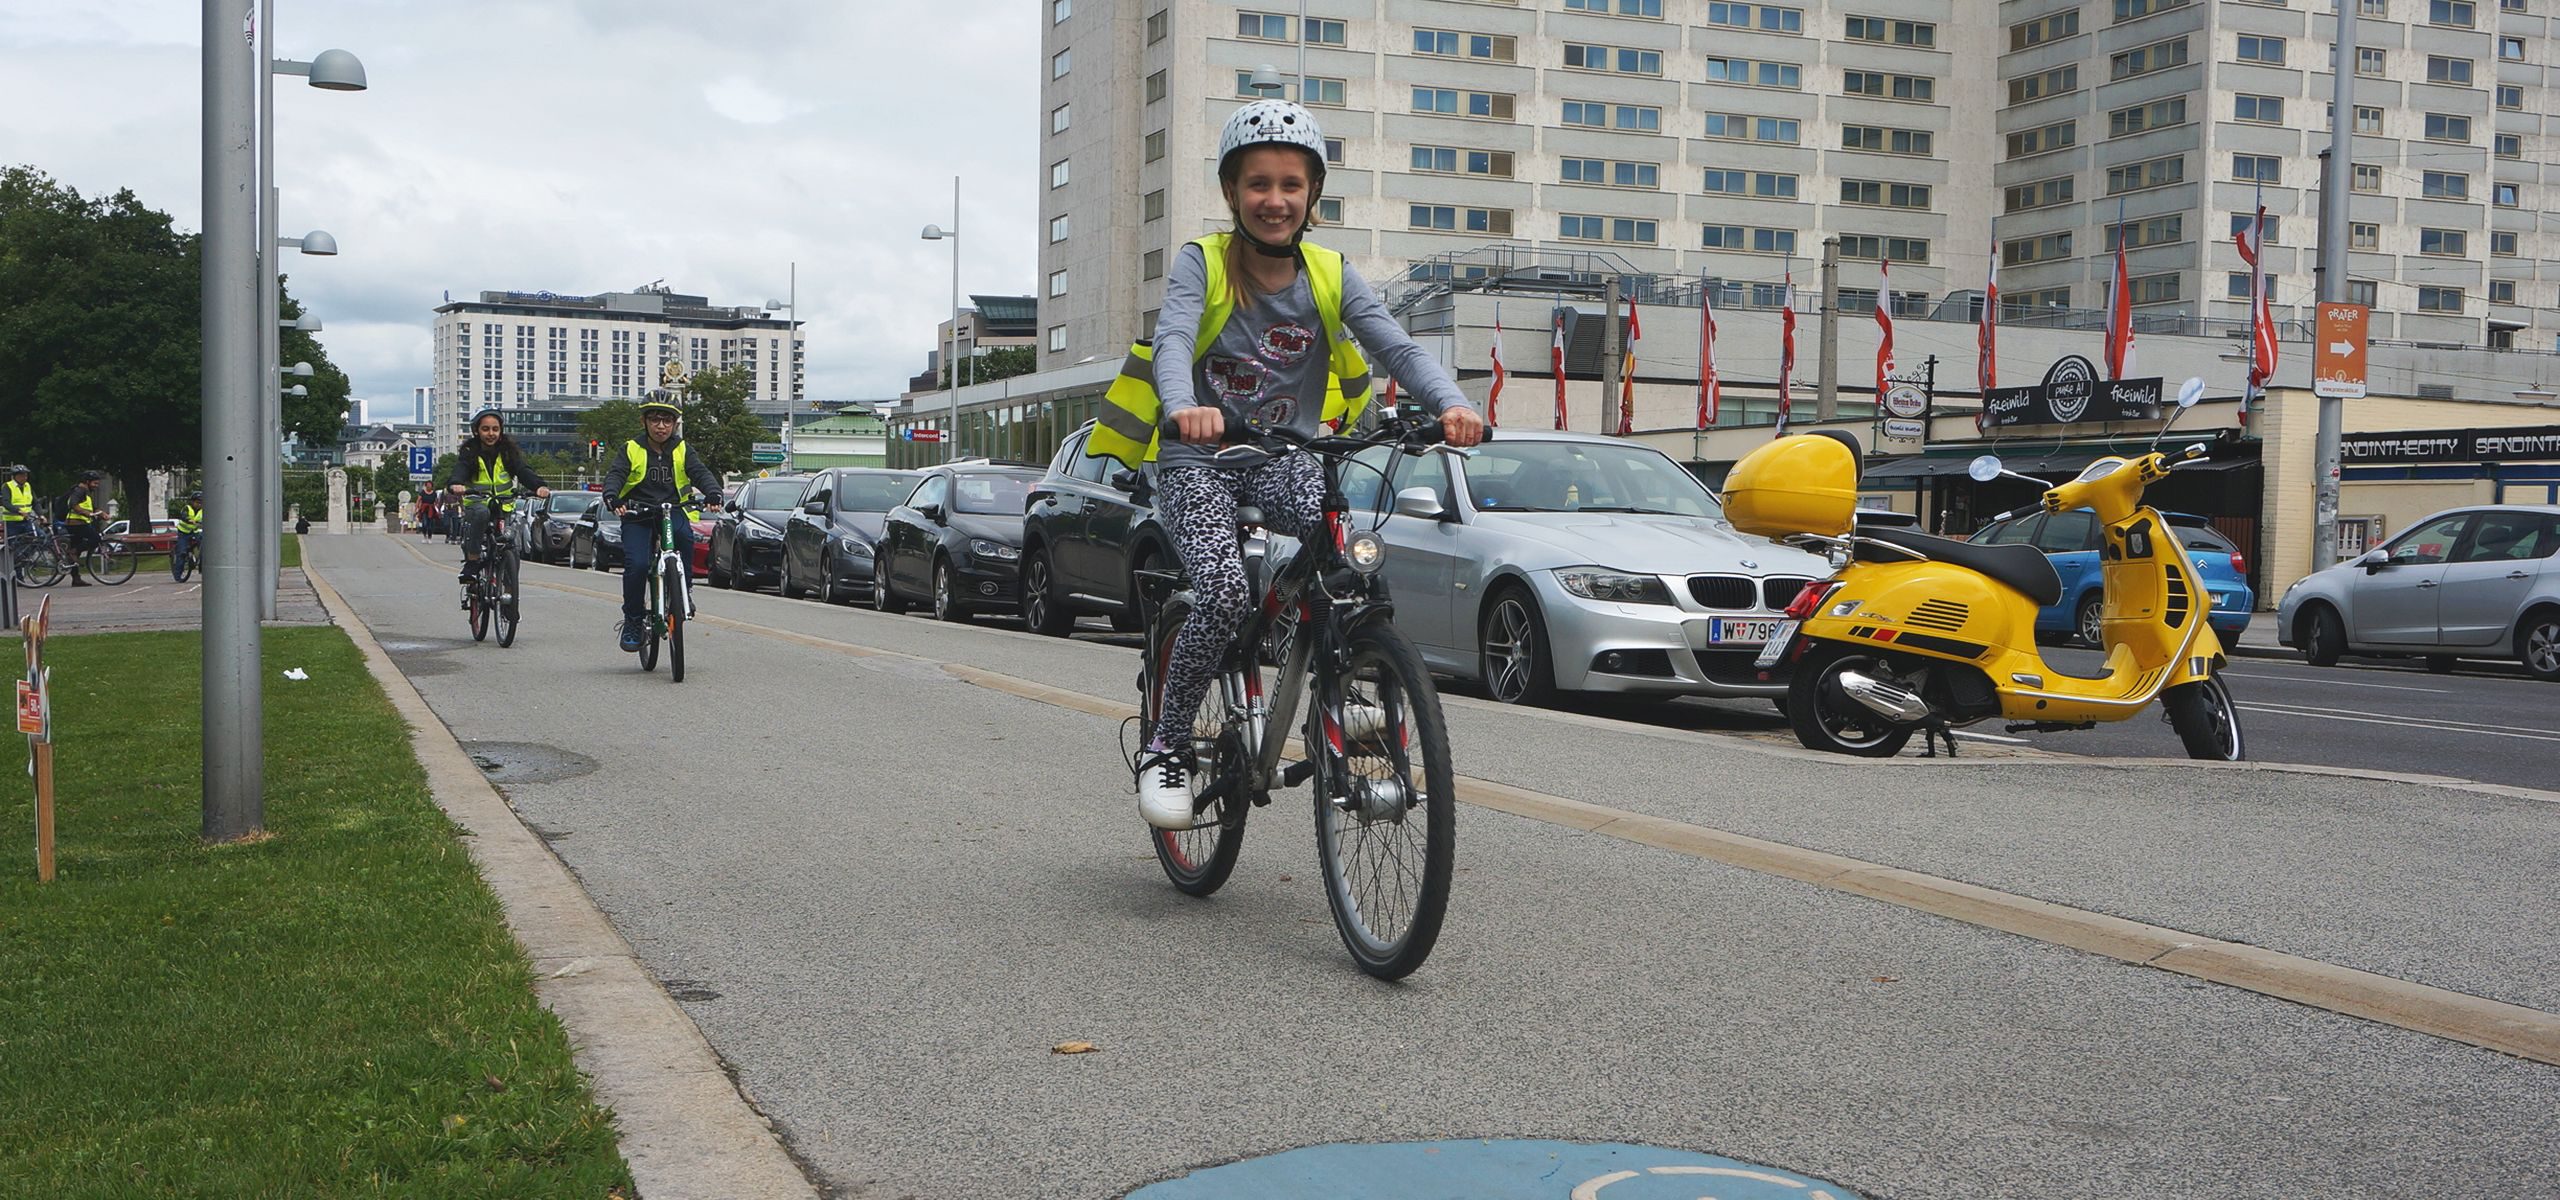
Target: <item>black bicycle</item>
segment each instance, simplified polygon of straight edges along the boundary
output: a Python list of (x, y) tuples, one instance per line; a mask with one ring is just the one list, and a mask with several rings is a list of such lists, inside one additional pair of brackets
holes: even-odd
[[(486, 640), (494, 626), (500, 647), (511, 647), (517, 633), (520, 616), (518, 596), (519, 570), (507, 524), (510, 515), (497, 501), (531, 495), (523, 489), (473, 487), (463, 494), (462, 505), (488, 505), (490, 511), (477, 556), (479, 566), (464, 589), (464, 606), (474, 642)], [(458, 512), (449, 519), (460, 522)]]
[(39, 588), (50, 586), (60, 580), (67, 572), (71, 557), (63, 535), (54, 523), (40, 516), (31, 516), (12, 524), (10, 539), (14, 577), (18, 585)]
[(203, 538), (202, 532), (189, 534), (179, 534), (173, 543), (169, 559), (170, 570), (174, 581), (182, 583), (201, 569)]
[[(1188, 830), (1149, 829), (1158, 860), (1175, 887), (1197, 897), (1218, 891), (1234, 869), (1249, 809), (1269, 803), (1272, 791), (1312, 780), (1318, 854), (1327, 897), (1340, 937), (1362, 971), (1383, 979), (1401, 978), (1419, 967), (1433, 948), (1445, 915), (1454, 862), (1454, 780), (1440, 699), (1418, 652), (1395, 626), (1382, 568), (1387, 548), (1375, 530), (1356, 527), (1340, 484), (1342, 463), (1361, 450), (1390, 443), (1409, 453), (1431, 452), (1441, 427), (1390, 423), (1374, 436), (1300, 438), (1286, 430), (1269, 431), (1258, 444), (1223, 449), (1219, 455), (1314, 453), (1323, 464), (1322, 528), (1276, 571), (1267, 564), (1269, 540), (1259, 511), (1247, 505), (1237, 515), (1254, 612), (1222, 661), (1214, 687), (1194, 716), (1188, 756), (1195, 824)], [(1153, 569), (1136, 573), (1150, 616), (1139, 682), (1143, 728), (1156, 728), (1173, 642), (1197, 602), (1180, 572)], [(1310, 696), (1293, 761), (1281, 761), (1302, 693)], [(1277, 672), (1266, 692), (1264, 648), (1276, 648)]]

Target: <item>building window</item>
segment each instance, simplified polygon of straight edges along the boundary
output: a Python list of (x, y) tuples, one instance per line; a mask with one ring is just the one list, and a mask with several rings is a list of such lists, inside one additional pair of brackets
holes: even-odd
[(1167, 71), (1159, 70), (1146, 77), (1144, 88), (1145, 103), (1153, 103), (1165, 99), (1167, 92)]
[(1612, 126), (1619, 130), (1654, 133), (1660, 130), (1660, 109), (1655, 107), (1631, 105), (1615, 105), (1612, 110)]
[(1071, 71), (1071, 58), (1072, 48), (1060, 50), (1052, 59), (1052, 80), (1065, 77)]
[(2382, 174), (2379, 165), (2363, 164), (2353, 164), (2351, 175), (2351, 190), (2359, 192), (2377, 193), (2381, 191)]
[(2285, 38), (2263, 35), (2241, 34), (2237, 41), (2237, 58), (2241, 61), (2268, 64), (2282, 64), (2285, 60)]
[(2069, 231), (2004, 242), (2001, 247), (2002, 265), (2015, 266), (2037, 262), (2067, 259), (2073, 255), (2074, 234)]
[(1658, 77), (1662, 73), (1660, 51), (1568, 43), (1563, 47), (1566, 68)]
[(2358, 47), (2355, 75), (2367, 77), (2380, 77), (2385, 74), (2387, 57), (2383, 49), (2368, 47)]
[[(1052, 297), (1065, 296), (1067, 289), (1067, 273), (1064, 269), (1050, 273), (1048, 277), (1048, 295)], [(1148, 266), (1156, 273), (1144, 276), (1150, 279), (1161, 273), (1161, 250), (1149, 251), (1147, 258)]]
[(1346, 28), (1345, 21), (1331, 19), (1308, 18), (1303, 29), (1303, 39), (1307, 44), (1339, 47), (1345, 44)]
[(2419, 251), (2422, 255), (2453, 257), (2465, 256), (2467, 248), (2467, 235), (2463, 230), (2434, 228), (2422, 228), (2420, 232)]
[(2428, 83), (2468, 86), (2473, 82), (2473, 61), (2469, 59), (2437, 55), (2430, 55), (2427, 60), (2426, 77)]
[(1414, 204), (1409, 207), (1408, 227), (1413, 229), (1454, 231), (1457, 226), (1457, 214), (1455, 206)]
[(1146, 22), (1146, 42), (1151, 45), (1163, 40), (1169, 32), (1169, 9), (1161, 9), (1149, 15)]
[(2189, 0), (2114, 0), (2114, 21), (2120, 23), (2156, 13), (2186, 6)]
[(1662, 15), (1662, 0), (1564, 0), (1564, 7), (1569, 10), (1586, 11), (1594, 13), (1608, 14), (1614, 11), (1616, 15), (1660, 19)]
[(2420, 286), (2418, 290), (2417, 309), (2422, 312), (2457, 313), (2463, 311), (2464, 289), (2435, 286)]
[(1064, 352), (1067, 347), (1066, 327), (1062, 324), (1050, 327), (1048, 334), (1048, 347), (1051, 352)]
[(1302, 80), (1302, 103), (1311, 106), (1342, 107), (1346, 105), (1346, 81), (1340, 78), (1308, 77)]
[(1061, 23), (1072, 14), (1073, 0), (1052, 0), (1053, 25)]
[(1930, 23), (1852, 16), (1847, 18), (1845, 36), (1850, 40), (1919, 47), (1934, 47), (1936, 26)]
[(2159, 304), (2178, 301), (2182, 296), (2181, 276), (2174, 272), (2154, 275), (2135, 277), (2130, 280), (2133, 305)]
[(1159, 189), (1145, 194), (1142, 202), (1142, 221), (1162, 220), (1165, 215), (1165, 190)]
[(2520, 207), (2520, 185), (2516, 183), (2501, 182), (2493, 185), (2493, 204), (2499, 207), (2513, 208)]
[(2183, 240), (2183, 213), (2136, 219), (2108, 225), (2105, 231), (2105, 251), (2112, 252), (2121, 246), (2126, 249), (2174, 243)]
[(2072, 202), (2074, 198), (2075, 181), (2072, 177), (2067, 176), (2004, 188), (2004, 212), (2015, 212), (2056, 206)]
[(2498, 85), (2495, 90), (2497, 108), (2505, 110), (2522, 110), (2522, 87), (2517, 85)]
[[(2264, 245), (2283, 245), (2281, 234), (2281, 217), (2270, 215), (2264, 221)], [(2230, 216), (2230, 233), (2235, 236), (2253, 228), (2256, 218), (2254, 214), (2233, 212)]]
[(2359, 106), (2353, 108), (2354, 133), (2380, 135), (2384, 130), (2383, 108), (2376, 106)]
[(1146, 134), (1143, 143), (1143, 157), (1145, 162), (1154, 162), (1163, 158), (1167, 152), (1167, 130), (1157, 130)]
[(2512, 305), (2516, 303), (2515, 294), (2515, 283), (2511, 280), (2493, 280), (2488, 282), (2488, 301), (2493, 304), (2503, 304)]
[(1844, 73), (1844, 91), (1849, 94), (1930, 103), (1934, 98), (1934, 80), (1930, 77), (1868, 71), (1850, 70)]
[(2432, 25), (2468, 28), (2475, 26), (2475, 8), (2471, 0), (2428, 0), (2428, 23)]
[(2471, 139), (2471, 123), (2468, 117), (2428, 112), (2425, 116), (2425, 139), (2432, 141), (2468, 143)]
[(1289, 16), (1278, 14), (1247, 11), (1238, 13), (1238, 37), (1260, 40), (1289, 41)]
[(1321, 197), (1317, 207), (1317, 218), (1320, 223), (1334, 225), (1343, 224), (1343, 200), (1339, 197)]
[(2511, 159), (2521, 158), (2521, 135), (2511, 134), (2495, 134), (2493, 140), (2496, 157)]
[(2378, 286), (2376, 281), (2368, 280), (2349, 280), (2346, 289), (2349, 302), (2364, 305), (2369, 308), (2378, 306)]
[(2227, 275), (2226, 294), (2231, 299), (2247, 300), (2253, 296), (2253, 275), (2245, 272), (2234, 272)]
[(1324, 141), (1323, 157), (1327, 165), (1340, 166), (1345, 164), (1347, 155), (1345, 139), (1337, 137), (1326, 137)]
[(1843, 131), (1843, 149), (1911, 156), (1930, 156), (1933, 151), (1934, 138), (1931, 132), (1868, 126), (1846, 126)]
[(1929, 209), (1933, 191), (1929, 185), (1860, 180), (1841, 180), (1840, 201), (1845, 204), (1916, 209)]
[(1756, 253), (1794, 255), (1797, 243), (1797, 231), (1785, 229), (1711, 225), (1703, 227), (1702, 248)]
[[(1164, 270), (1164, 251), (1160, 248), (1147, 251), (1142, 256), (1142, 279), (1154, 279), (1160, 277)], [(1063, 289), (1063, 271), (1052, 277), (1053, 287)]]
[(2490, 235), (2490, 254), (2499, 257), (2518, 257), (2518, 235), (2511, 231), (2492, 231)]
[(2018, 51), (2049, 42), (2077, 35), (2080, 28), (2079, 11), (2076, 7), (2009, 27), (2011, 52)]
[(2156, 72), (2185, 64), (2189, 58), (2189, 40), (2182, 37), (2114, 54), (2110, 59), (2110, 80), (2120, 80)]
[(2170, 185), (2184, 181), (2183, 156), (2168, 156), (2161, 158), (2109, 168), (2106, 189), (2108, 195)]
[(2424, 171), (2422, 175), (2422, 196), (2427, 198), (2461, 200), (2468, 200), (2468, 175), (2464, 173), (2437, 171)]
[(2350, 222), (2350, 249), (2356, 251), (2377, 251), (2379, 240), (2379, 226), (2375, 223)]
[(1070, 215), (1062, 214), (1052, 218), (1049, 224), (1049, 241), (1054, 244), (1068, 239), (1070, 231)]
[(1459, 54), (1460, 36), (1456, 31), (1417, 28), (1414, 32), (1413, 52), (1422, 55), (1454, 57)]
[(2526, 60), (2525, 38), (2513, 36), (2503, 36), (2498, 39), (2498, 56), (2501, 60), (2521, 62)]
[(1053, 135), (1066, 131), (1070, 126), (1070, 113), (1071, 105), (1061, 105), (1052, 110), (1051, 119), (1051, 131)]
[(1070, 181), (1070, 160), (1062, 159), (1052, 164), (1050, 188), (1054, 189), (1065, 186)]
[(2077, 91), (2077, 65), (2067, 65), (2038, 74), (2008, 80), (2009, 103), (2014, 106), (2038, 99)]
[(2387, 18), (2389, 14), (2388, 7), (2388, 0), (2359, 0), (2359, 15), (2367, 17)]
[(2236, 154), (2234, 158), (2232, 179), (2243, 181), (2254, 181), (2262, 183), (2280, 183), (2280, 158), (2272, 155)]
[(1801, 35), (1803, 14), (1801, 9), (1744, 3), (1727, 3), (1720, 0), (1713, 0), (1706, 5), (1708, 25)]
[(2240, 94), (2235, 97), (2235, 108), (2234, 119), (2240, 121), (2273, 124), (2280, 124), (2283, 119), (2283, 103), (2281, 97), (2249, 94)]

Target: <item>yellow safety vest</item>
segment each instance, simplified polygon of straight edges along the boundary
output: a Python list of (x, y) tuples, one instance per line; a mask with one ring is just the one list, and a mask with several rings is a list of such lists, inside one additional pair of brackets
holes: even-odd
[[(625, 443), (628, 466), (626, 480), (614, 499), (619, 500), (642, 482), (646, 474), (647, 452), (639, 440), (632, 440)], [(674, 442), (671, 452), (671, 467), (674, 485), (680, 498), (687, 481), (686, 454), (686, 442), (679, 438)], [(701, 517), (698, 510), (688, 507), (684, 510), (688, 521), (699, 521)]]
[(175, 523), (176, 533), (193, 534), (200, 532), (203, 511), (200, 506), (189, 504), (182, 504), (177, 513)]
[[(1121, 372), (1108, 389), (1094, 429), (1084, 445), (1087, 455), (1112, 458), (1132, 468), (1157, 459), (1162, 408), (1155, 381), (1152, 341), (1143, 338), (1132, 345)], [(1343, 259), (1339, 253), (1312, 243), (1300, 243), (1301, 256), (1331, 351), (1324, 419), (1349, 427), (1360, 419), (1373, 397), (1369, 365), (1342, 325)], [(1213, 342), (1233, 312), (1233, 299), (1225, 278), (1226, 246), (1233, 233), (1217, 233), (1190, 242), (1201, 249), (1206, 267), (1205, 304), (1194, 347), (1203, 349)]]
[(13, 480), (6, 483), (6, 504), (8, 509), (5, 519), (12, 523), (24, 521), (34, 502), (33, 488), (30, 484), (20, 483)]
[(69, 524), (89, 524), (94, 523), (97, 513), (93, 492), (83, 492), (79, 500), (69, 507), (64, 519)]
[(515, 505), (514, 498), (502, 490), (514, 482), (501, 454), (477, 458), (474, 474), (474, 485), (497, 490), (499, 494), (489, 499), (499, 512), (513, 513)]

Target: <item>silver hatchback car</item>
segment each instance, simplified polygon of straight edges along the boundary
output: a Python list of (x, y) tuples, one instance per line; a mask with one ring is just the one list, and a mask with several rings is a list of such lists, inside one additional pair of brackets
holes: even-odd
[(1480, 682), (1494, 698), (1508, 703), (1541, 702), (1571, 691), (1780, 698), (1788, 685), (1784, 669), (1758, 669), (1752, 662), (1802, 585), (1829, 572), (1820, 557), (1733, 530), (1710, 492), (1670, 457), (1643, 445), (1600, 436), (1507, 431), (1473, 450), (1404, 455), (1382, 446), (1359, 456), (1342, 474), (1355, 519), (1382, 531), (1396, 622), (1436, 672)]
[(2326, 667), (2346, 653), (2421, 656), (2430, 672), (2450, 671), (2459, 657), (2521, 661), (2536, 677), (2560, 682), (2560, 542), (2560, 506), (2489, 505), (2434, 513), (2372, 552), (2297, 580), (2282, 597), (2278, 612), (2278, 640), (2302, 650), (2308, 663)]

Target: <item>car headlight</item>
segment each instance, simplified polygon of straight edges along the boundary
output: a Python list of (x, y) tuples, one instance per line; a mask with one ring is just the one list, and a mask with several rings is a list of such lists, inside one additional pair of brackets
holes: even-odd
[(748, 539), (756, 541), (780, 541), (782, 535), (771, 528), (750, 522), (742, 522), (741, 527)]
[(871, 558), (875, 550), (871, 544), (858, 538), (850, 537), (839, 537), (838, 544), (849, 555), (856, 558)]
[(988, 539), (979, 538), (968, 541), (969, 552), (975, 557), (997, 561), (1017, 561), (1020, 556), (1020, 550), (1016, 547), (1010, 546)]
[(1559, 568), (1553, 572), (1559, 583), (1569, 594), (1586, 599), (1627, 603), (1670, 605), (1674, 603), (1667, 588), (1658, 577), (1606, 570), (1594, 567)]

